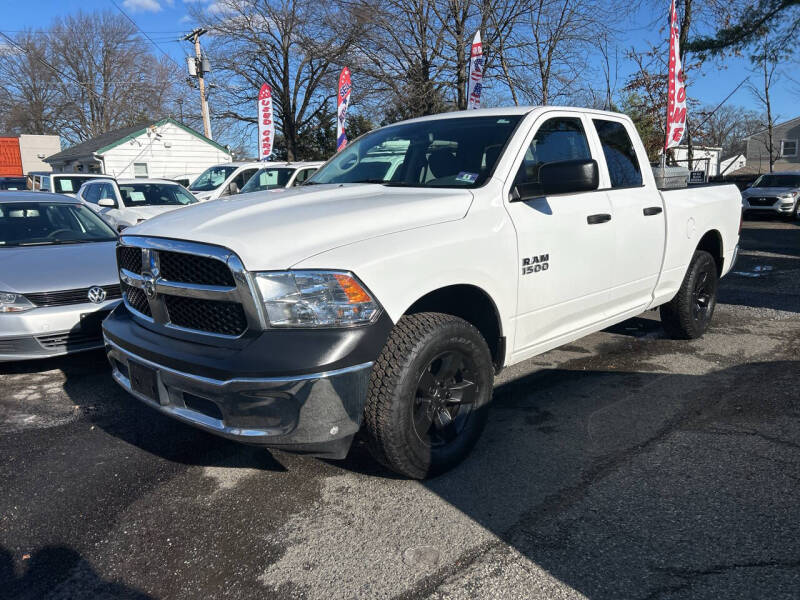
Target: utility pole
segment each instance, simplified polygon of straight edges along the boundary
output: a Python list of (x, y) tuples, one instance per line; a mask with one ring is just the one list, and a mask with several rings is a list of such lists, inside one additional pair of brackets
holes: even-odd
[(183, 38), (186, 41), (194, 42), (195, 58), (188, 57), (188, 65), (189, 75), (197, 77), (200, 94), (201, 104), (201, 112), (203, 120), (204, 133), (207, 138), (212, 139), (211, 129), (205, 89), (204, 74), (210, 71), (210, 64), (207, 58), (202, 55), (199, 38), (209, 30), (197, 28)]

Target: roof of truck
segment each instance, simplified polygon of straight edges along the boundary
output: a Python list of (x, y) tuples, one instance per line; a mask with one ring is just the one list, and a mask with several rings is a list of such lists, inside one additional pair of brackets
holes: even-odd
[(414, 122), (447, 118), (482, 117), (499, 117), (513, 115), (526, 115), (533, 111), (542, 109), (553, 110), (563, 110), (568, 111), (572, 110), (590, 114), (620, 117), (625, 115), (613, 112), (580, 107), (541, 105), (539, 106), (519, 106), (487, 108), (441, 113), (420, 117), (402, 122)]

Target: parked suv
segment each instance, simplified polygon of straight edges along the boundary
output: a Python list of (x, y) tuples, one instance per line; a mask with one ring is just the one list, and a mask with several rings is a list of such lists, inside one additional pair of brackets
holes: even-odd
[(787, 171), (765, 174), (761, 175), (750, 187), (742, 192), (743, 208), (746, 213), (770, 213), (800, 220), (800, 171)]
[(85, 182), (96, 179), (102, 179), (113, 180), (114, 178), (108, 175), (92, 174), (68, 173), (50, 173), (41, 175), (39, 181), (39, 188), (33, 188), (37, 191), (55, 193), (75, 197), (79, 189)]
[(316, 172), (323, 163), (319, 162), (268, 162), (263, 164), (262, 168), (256, 172), (239, 192), (241, 194), (274, 189), (288, 188), (303, 184)]
[(199, 202), (181, 184), (163, 179), (140, 179), (106, 180), (93, 180), (86, 183), (79, 190), (78, 197), (106, 219), (111, 225), (119, 231), (142, 222), (151, 217)]
[(188, 189), (202, 202), (238, 193), (255, 173), (263, 167), (263, 163), (255, 162), (231, 162), (210, 167), (192, 182)]

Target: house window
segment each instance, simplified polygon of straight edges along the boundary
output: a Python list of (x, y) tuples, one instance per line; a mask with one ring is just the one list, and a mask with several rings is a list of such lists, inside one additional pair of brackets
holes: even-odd
[(147, 163), (134, 163), (134, 178), (148, 178), (148, 170)]
[(798, 149), (797, 147), (798, 143), (798, 139), (792, 140), (781, 140), (781, 157), (796, 157)]

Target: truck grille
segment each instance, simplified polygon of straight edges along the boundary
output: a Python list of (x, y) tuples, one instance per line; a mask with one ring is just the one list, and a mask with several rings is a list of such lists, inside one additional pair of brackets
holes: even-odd
[(126, 236), (116, 251), (126, 306), (160, 325), (194, 331), (200, 334), (211, 334), (228, 337), (239, 337), (251, 326), (260, 326), (255, 300), (241, 262), (234, 254), (223, 248), (188, 242)]
[(230, 287), (235, 285), (233, 277), (227, 265), (219, 260), (212, 258), (182, 253), (161, 251), (159, 255), (161, 277), (169, 281)]
[(175, 296), (166, 296), (165, 300), (171, 323), (185, 328), (208, 331), (225, 335), (237, 336), (242, 334), (246, 327), (246, 318), (242, 306), (236, 303), (210, 300), (193, 299)]
[(127, 246), (118, 246), (117, 251), (117, 258), (119, 269), (125, 269), (133, 273), (138, 274), (142, 274), (142, 250), (139, 248)]
[[(35, 293), (27, 293), (23, 295), (36, 306), (43, 307), (59, 306), (68, 305), (90, 303), (88, 296), (90, 287), (77, 289)], [(119, 299), (121, 295), (120, 285), (110, 285), (108, 286), (101, 286), (106, 292), (106, 300)]]
[(149, 317), (152, 316), (148, 300), (142, 290), (123, 283), (125, 291), (125, 298), (128, 304), (137, 311)]

